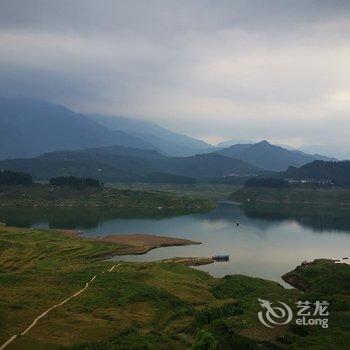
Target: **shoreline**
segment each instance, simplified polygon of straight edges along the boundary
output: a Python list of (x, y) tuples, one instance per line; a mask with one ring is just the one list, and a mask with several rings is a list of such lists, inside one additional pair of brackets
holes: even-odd
[(118, 244), (126, 247), (119, 249), (117, 253), (108, 254), (108, 256), (138, 255), (146, 254), (150, 251), (158, 248), (194, 245), (200, 245), (202, 242), (181, 238), (176, 238), (167, 236), (159, 235), (135, 233), (127, 234), (109, 234), (105, 236), (93, 238), (87, 237), (78, 233), (78, 230), (57, 230), (59, 231), (76, 238), (94, 242), (104, 242)]
[(192, 245), (199, 245), (203, 242), (194, 241), (186, 239), (159, 235), (147, 234), (133, 233), (135, 234), (111, 234), (97, 239), (97, 241), (100, 241), (113, 243), (124, 244), (132, 247), (125, 250), (116, 255), (141, 255), (145, 254), (154, 249), (165, 247), (170, 247)]
[[(95, 242), (104, 242), (115, 243), (123, 245), (126, 245), (126, 247), (118, 250), (116, 254), (112, 253), (105, 256), (105, 258), (115, 258), (127, 255), (137, 256), (146, 254), (152, 250), (160, 248), (193, 245), (201, 245), (202, 242), (180, 238), (176, 238), (162, 235), (144, 234), (137, 233), (131, 234), (109, 234), (109, 235), (97, 238), (88, 238), (79, 234), (77, 230), (62, 230), (66, 233), (76, 238), (84, 239)], [(191, 267), (192, 266), (196, 267), (211, 264), (215, 262), (212, 257), (171, 257), (173, 258), (156, 261), (152, 261), (149, 263), (162, 263), (166, 262), (179, 263), (185, 266)]]
[(106, 186), (97, 188), (93, 187), (76, 188), (67, 186), (55, 186), (47, 184), (39, 184), (37, 183), (30, 186), (12, 185), (7, 186), (3, 185), (0, 186), (1, 208), (7, 208), (11, 207), (15, 208), (54, 209), (79, 208), (112, 208), (126, 210), (136, 210), (152, 212), (178, 212), (183, 214), (209, 211), (215, 208), (215, 203), (209, 200), (201, 198), (193, 198), (166, 192), (156, 191), (122, 189)]
[(312, 189), (314, 188), (297, 188), (293, 187), (287, 188), (249, 187), (244, 187), (230, 195), (229, 200), (235, 201), (241, 204), (273, 204), (296, 205), (327, 206), (341, 207), (350, 208), (350, 188)]
[(228, 204), (234, 204), (238, 205), (253, 204), (259, 203), (266, 204), (287, 204), (285, 205), (294, 204), (298, 204), (298, 205), (302, 204), (316, 206), (332, 206), (338, 208), (350, 209), (350, 202), (339, 202), (335, 204), (334, 202), (327, 202), (307, 201), (303, 201), (301, 200), (299, 201), (273, 200), (255, 199), (251, 201), (244, 200), (246, 201), (235, 202), (233, 201), (229, 202), (225, 202)]
[[(0, 338), (0, 344), (6, 345), (15, 340), (18, 348), (52, 348), (73, 347), (87, 342), (93, 347), (111, 344), (111, 348), (127, 339), (129, 325), (142, 319), (143, 323), (138, 323), (141, 333), (133, 333), (134, 344), (142, 344), (144, 331), (163, 332), (164, 337), (186, 334), (192, 335), (190, 325), (201, 327), (197, 331), (207, 327), (207, 316), (216, 316), (210, 322), (224, 322), (231, 327), (243, 325), (236, 329), (235, 337), (257, 348), (262, 344), (271, 344), (271, 348), (283, 346), (285, 339), (291, 339), (293, 348), (306, 349), (308, 344), (318, 340), (320, 336), (327, 337), (328, 343), (338, 348), (348, 339), (347, 330), (339, 324), (334, 323), (332, 319), (343, 319), (349, 315), (348, 299), (350, 287), (350, 265), (327, 259), (317, 259), (312, 262), (304, 262), (288, 273), (308, 282), (310, 287), (303, 293), (297, 289), (286, 289), (277, 282), (247, 275), (233, 274), (215, 278), (200, 270), (187, 268), (204, 262), (211, 263), (210, 258), (189, 258), (175, 257), (170, 259), (141, 263), (101, 260), (102, 256), (115, 255), (126, 249), (148, 246), (175, 243), (169, 237), (149, 235), (122, 235), (109, 237), (107, 241), (99, 239), (86, 239), (73, 230), (24, 229), (12, 227), (0, 227), (0, 234), (5, 253), (1, 255), (2, 279), (7, 287), (0, 290), (3, 303), (2, 321), (6, 327)], [(280, 327), (272, 330), (263, 326), (256, 317), (261, 308), (259, 299), (276, 303), (285, 302), (290, 308), (300, 300), (314, 300), (315, 296), (322, 296), (321, 300), (332, 301), (337, 309), (331, 308), (332, 320), (329, 324), (330, 334), (322, 328), (314, 328), (300, 338), (292, 332), (295, 328)], [(48, 313), (74, 299), (67, 310), (64, 306), (60, 312)], [(223, 334), (220, 330), (212, 335), (222, 340)], [(160, 321), (164, 314), (168, 315), (165, 324)], [(104, 329), (104, 333), (94, 333), (97, 328)], [(110, 337), (122, 325), (117, 331), (118, 339)], [(68, 325), (60, 328), (53, 327), (60, 324)], [(126, 242), (131, 242), (135, 246), (126, 246)], [(77, 323), (80, 327), (69, 327)], [(191, 244), (188, 240), (180, 242)], [(31, 330), (38, 324), (35, 332)], [(187, 348), (183, 343), (180, 348)], [(23, 300), (20, 305), (17, 300)], [(237, 306), (232, 305), (233, 300)]]

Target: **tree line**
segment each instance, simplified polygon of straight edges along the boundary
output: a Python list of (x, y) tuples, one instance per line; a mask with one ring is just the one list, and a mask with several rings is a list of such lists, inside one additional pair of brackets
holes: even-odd
[(33, 180), (31, 175), (25, 173), (19, 172), (15, 172), (7, 170), (0, 170), (0, 185), (29, 185), (33, 184)]
[(77, 188), (90, 187), (99, 187), (103, 186), (103, 182), (101, 182), (98, 180), (91, 178), (85, 178), (70, 176), (62, 176), (60, 177), (55, 177), (50, 179), (49, 181), (51, 185), (58, 186), (68, 186)]
[(235, 303), (228, 303), (221, 306), (216, 307), (214, 306), (201, 309), (196, 311), (195, 316), (195, 321), (200, 324), (208, 324), (212, 322), (217, 319), (224, 318), (235, 315), (239, 315), (243, 313), (243, 310), (239, 304)]
[[(50, 178), (49, 183), (54, 186), (66, 186), (78, 188), (91, 187), (102, 187), (103, 183), (96, 179), (71, 176), (63, 176), (59, 177)], [(0, 185), (8, 186), (15, 185), (26, 185), (26, 186), (34, 184), (32, 176), (28, 174), (22, 172), (18, 172), (6, 170), (0, 170)]]

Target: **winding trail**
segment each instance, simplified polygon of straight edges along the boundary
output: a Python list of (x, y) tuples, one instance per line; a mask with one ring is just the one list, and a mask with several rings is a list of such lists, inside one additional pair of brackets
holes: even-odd
[[(61, 306), (73, 298), (77, 297), (80, 294), (86, 290), (89, 286), (97, 277), (97, 275), (96, 275), (92, 277), (90, 281), (85, 284), (85, 287), (78, 291), (77, 292), (61, 302), (57, 304), (56, 304), (45, 311), (36, 318), (33, 321), (21, 334), (20, 332), (20, 336), (22, 336), (28, 333), (37, 323), (40, 319), (44, 317), (52, 310), (58, 307), (59, 306)], [(14, 335), (8, 339), (5, 343), (0, 346), (0, 350), (4, 349), (11, 343), (19, 337), (18, 335)], [(107, 271), (111, 273), (114, 269), (123, 264), (116, 264), (118, 265), (114, 265)], [(103, 271), (99, 274), (101, 275), (105, 273), (105, 271)]]

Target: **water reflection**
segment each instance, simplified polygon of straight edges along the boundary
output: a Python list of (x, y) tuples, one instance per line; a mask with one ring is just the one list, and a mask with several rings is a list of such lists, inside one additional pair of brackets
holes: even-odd
[[(145, 255), (139, 256), (125, 256), (122, 260), (141, 261), (149, 261), (181, 256), (211, 256), (217, 254), (230, 254), (230, 262), (208, 265), (201, 268), (216, 276), (238, 273), (281, 281), (280, 276), (292, 269), (303, 260), (311, 260), (322, 257), (335, 259), (349, 255), (350, 237), (350, 210), (346, 209), (260, 205), (244, 207), (234, 205), (220, 204), (218, 208), (208, 213), (185, 215), (180, 213), (123, 211), (116, 209), (38, 209), (0, 208), (0, 219), (9, 225), (60, 228), (74, 228), (84, 230), (86, 236), (110, 234), (147, 233), (180, 237), (202, 242), (200, 245), (156, 249)], [(241, 222), (237, 228), (236, 221)]]
[(207, 222), (213, 230), (213, 225), (235, 225), (236, 220), (244, 225), (248, 223), (252, 226), (258, 227), (260, 231), (266, 231), (284, 222), (294, 221), (303, 227), (311, 229), (315, 232), (334, 233), (350, 233), (350, 208), (344, 208), (286, 205), (263, 204), (242, 206), (225, 204), (220, 204), (216, 209), (208, 213), (185, 215), (180, 212), (169, 212), (162, 210), (153, 211), (137, 210), (123, 210), (115, 208), (16, 208), (0, 207), (0, 220), (11, 226), (31, 227), (36, 226), (52, 228), (66, 228), (91, 230), (101, 228), (108, 222), (117, 220), (121, 222), (126, 221), (132, 224), (134, 220), (157, 221), (174, 218), (181, 216), (185, 222), (186, 221), (198, 221), (203, 225)]
[(244, 214), (247, 218), (270, 222), (294, 221), (301, 225), (301, 226), (309, 228), (316, 232), (325, 233), (334, 232), (350, 233), (350, 207), (339, 208), (323, 206), (299, 205), (290, 205), (264, 204), (262, 205), (251, 205), (243, 207)]
[(116, 219), (138, 219), (142, 218), (155, 219), (159, 219), (182, 215), (184, 214), (180, 212), (175, 212), (147, 210), (124, 210), (116, 208), (22, 208), (18, 207), (14, 208), (4, 207), (0, 209), (0, 222), (3, 222), (10, 226), (27, 227), (37, 226), (50, 228), (77, 229), (93, 229), (103, 226), (103, 222)]

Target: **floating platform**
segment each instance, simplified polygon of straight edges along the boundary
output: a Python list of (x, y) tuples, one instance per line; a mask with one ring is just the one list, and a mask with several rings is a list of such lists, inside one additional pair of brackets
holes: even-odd
[(229, 255), (216, 255), (212, 256), (212, 259), (215, 261), (229, 261)]

